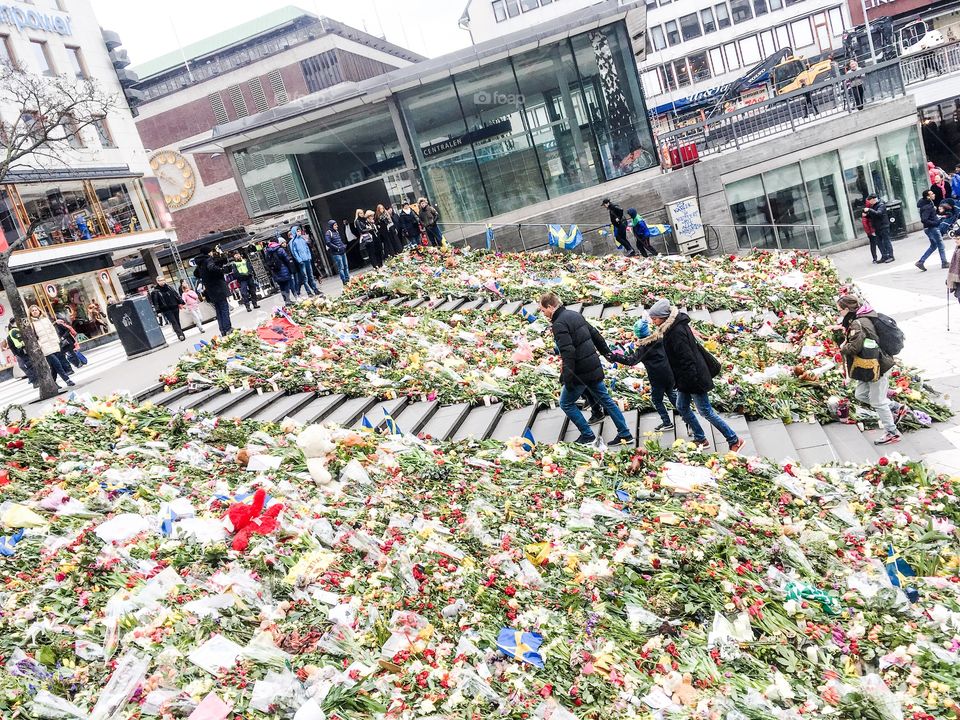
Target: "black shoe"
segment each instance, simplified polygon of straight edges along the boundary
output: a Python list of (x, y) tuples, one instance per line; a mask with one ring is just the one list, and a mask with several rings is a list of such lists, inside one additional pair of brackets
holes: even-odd
[(944, 269), (949, 269), (950, 265), (950, 264), (946, 262), (942, 262), (941, 264), (941, 268)]
[(66, 381), (66, 385), (72, 387), (76, 385), (77, 384), (73, 381), (69, 379)]
[(879, 264), (884, 261), (883, 260), (879, 260), (876, 258), (875, 257), (872, 261), (873, 264)]
[(260, 308), (260, 305), (256, 303), (254, 303), (253, 306), (253, 308)]
[(634, 440), (632, 435), (621, 436), (619, 435), (608, 443), (608, 447), (617, 446), (623, 444), (632, 444)]
[(890, 263), (895, 262), (895, 258), (892, 256), (889, 257), (882, 261), (884, 263)]
[(247, 312), (251, 312), (251, 307), (248, 303), (246, 306), (245, 304), (245, 309)]
[(596, 436), (590, 435), (581, 434), (575, 441), (576, 443), (581, 444), (591, 444), (596, 441)]
[(918, 261), (914, 264), (918, 269), (922, 271), (926, 271), (926, 269), (922, 261)]
[(674, 423), (670, 422), (662, 422), (661, 424), (654, 428), (654, 432), (663, 432), (675, 429)]
[(590, 416), (588, 423), (593, 424), (598, 423), (602, 421), (606, 414), (606, 413), (602, 411), (599, 413), (593, 412)]

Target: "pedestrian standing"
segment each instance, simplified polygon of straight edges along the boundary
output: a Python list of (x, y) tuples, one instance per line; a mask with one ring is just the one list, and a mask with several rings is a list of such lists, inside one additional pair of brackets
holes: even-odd
[(179, 294), (172, 286), (168, 284), (163, 276), (157, 276), (155, 288), (151, 291), (150, 298), (155, 309), (166, 318), (180, 341), (184, 340), (185, 336), (180, 324), (179, 313), (183, 306), (183, 301)]
[(227, 256), (217, 247), (212, 249), (208, 248), (203, 249), (196, 259), (195, 277), (203, 284), (205, 297), (208, 303), (212, 305), (215, 312), (221, 336), (225, 336), (232, 332), (232, 328), (228, 298), (230, 294), (224, 277), (227, 267)]
[(370, 263), (375, 269), (383, 266), (383, 244), (375, 224), (373, 211), (357, 210), (358, 214), (355, 220), (355, 230), (362, 248), (366, 249)]
[(421, 234), (419, 219), (418, 215), (411, 208), (410, 204), (405, 202), (402, 206), (397, 222), (399, 229), (401, 241), (408, 247), (418, 246), (420, 244)]
[(871, 257), (874, 264), (879, 264), (881, 261), (882, 253), (878, 254), (879, 246), (878, 240), (875, 231), (869, 218), (866, 212), (865, 206), (861, 216), (861, 221), (863, 229), (869, 240)]
[(616, 242), (621, 246), (626, 249), (628, 257), (637, 255), (637, 252), (632, 246), (627, 238), (627, 222), (625, 218), (623, 209), (608, 199), (604, 199), (601, 204), (608, 210), (609, 214), (610, 223), (613, 228), (613, 231)]
[(47, 360), (51, 372), (55, 381), (59, 377), (69, 386), (76, 385), (69, 377), (68, 369), (63, 364), (60, 354), (61, 350), (58, 334), (52, 322), (44, 314), (39, 306), (34, 304), (30, 306), (29, 315), (41, 349)]
[(304, 286), (310, 296), (319, 295), (320, 291), (316, 284), (312, 264), (312, 252), (306, 238), (301, 232), (299, 226), (293, 226), (290, 232), (290, 248), (294, 260), (299, 266), (297, 294)]
[(562, 305), (557, 295), (548, 292), (541, 297), (539, 303), (542, 312), (551, 321), (553, 334), (562, 362), (560, 381), (562, 386), (560, 397), (560, 408), (581, 432), (576, 442), (584, 444), (592, 443), (596, 438), (592, 429), (577, 405), (577, 401), (588, 389), (611, 418), (617, 429), (617, 435), (609, 445), (616, 445), (633, 442), (633, 438), (620, 409), (609, 394), (604, 382), (604, 374), (599, 353), (609, 356), (610, 350), (600, 333), (578, 313), (567, 309)]
[(338, 223), (334, 220), (328, 220), (328, 228), (324, 235), (325, 246), (329, 254), (343, 284), (346, 285), (350, 279), (348, 259), (346, 253), (347, 248), (345, 243), (339, 232), (339, 228)]
[(58, 314), (54, 323), (59, 337), (61, 350), (61, 360), (65, 368), (69, 370), (70, 366), (75, 368), (79, 368), (89, 363), (87, 359), (79, 349), (79, 345), (76, 331), (67, 320), (66, 314)]
[(277, 239), (269, 243), (265, 252), (266, 265), (271, 274), (272, 281), (279, 287), (284, 303), (290, 303), (295, 300), (291, 288), (293, 276), (291, 268), (292, 260), (286, 250)]
[(233, 261), (230, 266), (230, 272), (237, 281), (241, 295), (241, 301), (247, 311), (250, 312), (252, 307), (259, 308), (253, 274), (247, 261), (240, 252), (234, 252)]
[[(660, 299), (649, 309), (650, 320), (658, 329), (658, 335), (662, 338), (666, 355), (675, 379), (677, 391), (677, 408), (683, 418), (688, 418), (691, 403), (695, 405), (700, 415), (723, 435), (731, 452), (738, 452), (744, 444), (733, 429), (721, 418), (711, 405), (709, 393), (714, 387), (713, 378), (720, 374), (721, 364), (699, 342), (691, 329), (689, 316), (675, 308), (666, 299)], [(687, 421), (694, 435), (694, 442), (702, 447), (710, 445), (698, 422)]]
[(15, 319), (11, 319), (8, 325), (7, 343), (26, 379), (32, 386), (36, 387), (38, 383), (37, 375), (27, 353), (24, 341), (20, 330)]
[(878, 417), (881, 428), (885, 431), (883, 436), (874, 442), (877, 446), (897, 443), (901, 438), (888, 395), (888, 374), (894, 364), (892, 356), (886, 352), (878, 328), (886, 326), (871, 306), (853, 295), (845, 295), (839, 298), (837, 305), (841, 313), (845, 337), (839, 351), (844, 360), (848, 377), (858, 383), (854, 394), (858, 401), (869, 404)]
[(394, 205), (392, 203), (387, 205), (386, 212), (391, 222), (390, 233), (390, 238), (393, 254), (398, 254), (402, 252), (404, 248), (404, 244), (400, 237), (399, 214)]
[[(862, 111), (864, 104), (864, 93), (863, 80), (862, 76), (857, 76), (848, 80), (849, 88), (853, 103), (857, 110)], [(855, 73), (859, 71), (859, 66), (855, 58), (851, 58), (848, 63), (846, 70), (847, 73)]]
[(644, 257), (651, 256), (655, 256), (659, 253), (653, 247), (650, 241), (650, 230), (642, 216), (638, 215), (637, 209), (631, 208), (627, 210), (628, 222), (632, 230), (635, 240), (637, 248)]
[(185, 307), (192, 317), (200, 334), (204, 333), (202, 316), (200, 308), (200, 298), (196, 291), (189, 285), (185, 281), (180, 286), (181, 294), (181, 298)]
[(435, 207), (425, 198), (421, 197), (418, 201), (419, 211), (419, 220), (425, 231), (431, 245), (435, 247), (442, 247), (443, 243), (443, 236), (438, 224), (439, 218), (439, 213)]
[(957, 165), (950, 180), (951, 184), (952, 196), (955, 200), (960, 200), (960, 165)]
[(281, 235), (278, 240), (280, 246), (284, 252), (290, 275), (290, 296), (295, 301), (300, 301), (300, 288), (302, 284), (299, 265), (294, 258), (287, 238)]
[(926, 190), (917, 205), (923, 229), (930, 243), (929, 247), (914, 265), (922, 271), (926, 271), (924, 263), (931, 254), (935, 251), (939, 252), (942, 268), (948, 268), (949, 264), (946, 259), (945, 251), (941, 234), (939, 228), (940, 220), (936, 212), (935, 195), (934, 190)]
[(400, 252), (399, 241), (396, 239), (397, 231), (391, 212), (384, 205), (378, 204), (375, 214), (375, 221), (384, 249), (384, 254), (387, 259)]
[(936, 173), (935, 178), (931, 185), (931, 190), (934, 194), (934, 203), (937, 207), (944, 199), (953, 197), (952, 185), (948, 180), (944, 171), (938, 169)]
[[(890, 225), (889, 218), (885, 204), (876, 194), (869, 194), (865, 201), (865, 206), (862, 212), (862, 218), (868, 219), (875, 236), (877, 248), (880, 254), (879, 263), (890, 263), (895, 261), (892, 243), (890, 235)], [(871, 253), (874, 248), (871, 244)]]

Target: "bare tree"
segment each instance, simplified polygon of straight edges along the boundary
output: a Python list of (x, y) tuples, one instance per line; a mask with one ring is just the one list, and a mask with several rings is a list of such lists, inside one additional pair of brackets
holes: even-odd
[[(116, 96), (106, 92), (93, 79), (75, 79), (64, 76), (39, 76), (12, 65), (2, 65), (0, 69), (0, 184), (11, 181), (7, 178), (16, 172), (67, 166), (80, 156), (76, 148), (84, 131), (102, 121), (116, 104)], [(33, 234), (38, 220), (33, 218), (23, 234), (0, 251), (0, 284), (6, 292), (13, 317), (20, 329), (28, 357), (35, 370), (40, 390), (40, 400), (57, 395), (57, 383), (50, 370), (24, 303), (17, 289), (10, 265), (11, 256)]]

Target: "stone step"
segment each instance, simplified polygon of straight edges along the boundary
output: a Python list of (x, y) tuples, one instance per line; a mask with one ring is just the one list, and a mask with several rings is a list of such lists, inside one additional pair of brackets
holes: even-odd
[(501, 415), (490, 437), (496, 440), (505, 441), (513, 437), (520, 437), (526, 429), (531, 426), (537, 410), (535, 405), (529, 406), (505, 412)]
[[(574, 423), (568, 419), (566, 425), (564, 433), (563, 440), (567, 442), (574, 442), (579, 437), (580, 431)], [(589, 424), (595, 436), (600, 436), (604, 425), (603, 421)], [(588, 407), (582, 409), (585, 419), (589, 420), (592, 411)]]
[(168, 407), (182, 397), (190, 393), (190, 388), (186, 385), (164, 392), (154, 400), (155, 404), (162, 407)]
[(398, 296), (388, 299), (385, 304), (389, 306), (396, 306), (402, 303), (408, 299), (404, 296)]
[(426, 303), (428, 299), (424, 297), (415, 297), (408, 299), (402, 303), (403, 307), (412, 309), (420, 306)]
[(402, 409), (399, 416), (394, 417), (404, 432), (413, 435), (417, 435), (440, 406), (438, 401), (421, 401), (409, 403)]
[(462, 440), (468, 438), (483, 440), (488, 438), (503, 411), (502, 402), (486, 406), (478, 406), (473, 408), (453, 435), (453, 440)]
[[(402, 397), (378, 402), (373, 405), (356, 419), (353, 424), (356, 428), (362, 424), (362, 419), (365, 415), (376, 430), (384, 428), (386, 424), (384, 410), (396, 419), (402, 409), (408, 402), (408, 397)], [(401, 426), (401, 430), (405, 429)]]
[(324, 423), (334, 423), (346, 427), (350, 427), (371, 407), (378, 401), (372, 397), (361, 397), (359, 398), (348, 398), (343, 401), (327, 416), (323, 420)]
[(145, 388), (133, 395), (133, 399), (140, 403), (144, 402), (156, 395), (163, 392), (166, 386), (165, 383), (159, 382)]
[[(635, 431), (638, 423), (639, 414), (637, 410), (629, 410), (623, 413), (627, 426), (634, 438), (633, 442), (628, 445), (636, 448), (638, 435)], [(618, 429), (610, 417), (604, 418), (599, 436), (603, 437), (604, 441), (608, 443), (616, 437)]]
[(624, 307), (621, 305), (613, 305), (604, 307), (601, 314), (601, 318), (604, 319), (616, 317), (624, 313)]
[[(740, 451), (740, 455), (750, 456), (754, 456), (758, 454), (756, 448), (748, 422), (742, 414), (731, 414), (721, 413), (721, 416), (733, 430), (737, 433), (738, 437), (744, 441), (744, 445)], [(717, 434), (717, 438), (722, 444), (725, 451), (728, 448), (723, 437)]]
[(309, 403), (316, 397), (316, 393), (311, 391), (289, 394), (280, 398), (275, 402), (255, 414), (251, 419), (264, 422), (280, 422), (285, 418), (292, 415)]
[(838, 457), (832, 446), (829, 438), (820, 423), (796, 422), (785, 426), (792, 443), (797, 450), (801, 461), (807, 465), (812, 465), (828, 463), (836, 461)]
[(582, 313), (584, 317), (589, 320), (592, 319), (600, 319), (604, 309), (603, 304), (595, 304), (584, 307)]
[(292, 414), (291, 418), (296, 421), (305, 424), (312, 424), (320, 422), (332, 412), (337, 407), (346, 400), (345, 395), (341, 394), (326, 395), (318, 396)]
[(218, 387), (213, 387), (199, 392), (189, 393), (181, 396), (165, 407), (174, 412), (179, 412), (185, 410), (198, 408), (208, 401), (224, 392), (222, 388)]
[(880, 455), (873, 444), (856, 425), (840, 423), (831, 423), (821, 427), (829, 440), (831, 446), (839, 461), (844, 462), (862, 463), (875, 461)]
[(626, 312), (626, 314), (632, 317), (641, 317), (646, 313), (645, 308), (641, 305), (637, 305), (629, 308)]
[(457, 310), (471, 310), (478, 309), (486, 303), (485, 299), (481, 298), (477, 298), (468, 301), (461, 305)]
[(717, 310), (710, 313), (713, 324), (720, 326), (727, 326), (733, 319), (732, 311), (727, 310)]
[[(676, 430), (654, 432), (654, 428), (658, 426), (661, 422), (660, 416), (655, 412), (649, 413), (643, 413), (638, 415), (636, 425), (634, 426), (639, 445), (644, 445), (649, 438), (645, 435), (650, 432), (662, 448), (668, 448), (675, 442), (676, 436)], [(678, 415), (673, 422), (682, 422)]]
[(456, 432), (463, 420), (470, 411), (470, 403), (461, 403), (453, 405), (444, 406), (437, 409), (422, 429), (422, 434), (440, 440), (445, 440), (449, 438)]
[(440, 311), (452, 311), (457, 309), (465, 303), (467, 299), (460, 297), (453, 297), (440, 304), (436, 309)]
[(503, 306), (505, 301), (501, 299), (497, 299), (488, 301), (487, 301), (482, 305), (480, 309), (486, 312), (497, 310)]
[(255, 393), (253, 389), (242, 389), (234, 392), (225, 392), (208, 401), (200, 408), (203, 412), (218, 416), (222, 415), (235, 405), (241, 402)]
[[(721, 453), (726, 450), (726, 445), (722, 435), (714, 430), (713, 426), (697, 413), (694, 406), (694, 412), (699, 423), (704, 432), (705, 437), (709, 444), (703, 451), (706, 452), (717, 452), (719, 447)], [(694, 440), (693, 433), (689, 431), (684, 421), (679, 415), (675, 413), (675, 431), (676, 439), (692, 442)]]
[(540, 409), (534, 418), (531, 430), (534, 437), (538, 443), (554, 443), (560, 440), (564, 435), (565, 427), (567, 423), (567, 419), (562, 410), (558, 407), (552, 408), (544, 408)]
[(712, 323), (713, 321), (710, 311), (700, 308), (696, 309), (686, 311), (691, 319), (696, 321)]
[(748, 425), (758, 454), (778, 462), (789, 460), (799, 460), (799, 455), (783, 422), (777, 419), (750, 421)]
[(242, 420), (248, 419), (275, 401), (285, 393), (282, 391), (270, 391), (261, 393), (254, 392), (240, 401), (221, 414), (222, 417), (235, 418)]
[(582, 303), (575, 303), (565, 307), (573, 312), (582, 313), (583, 307), (584, 307)]
[(517, 313), (524, 304), (523, 302), (519, 301), (506, 301), (500, 309), (500, 313), (505, 316)]

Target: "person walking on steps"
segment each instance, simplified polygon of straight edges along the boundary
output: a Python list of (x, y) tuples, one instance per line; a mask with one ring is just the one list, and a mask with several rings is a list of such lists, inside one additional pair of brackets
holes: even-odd
[(200, 334), (204, 334), (202, 315), (200, 309), (200, 298), (196, 291), (189, 285), (185, 281), (180, 286), (181, 294), (181, 298), (185, 307), (192, 317), (197, 328)]
[(30, 319), (39, 342), (41, 350), (46, 358), (51, 372), (55, 380), (59, 377), (69, 386), (76, 385), (69, 377), (68, 369), (64, 367), (61, 357), (61, 348), (58, 334), (53, 324), (38, 305), (31, 305), (29, 311)]
[(894, 364), (893, 356), (900, 352), (903, 346), (903, 335), (892, 319), (880, 315), (867, 303), (853, 295), (844, 295), (839, 298), (837, 304), (842, 316), (841, 324), (844, 330), (844, 340), (840, 347), (840, 353), (844, 361), (848, 377), (857, 382), (855, 397), (859, 402), (868, 404), (877, 415), (880, 426), (884, 433), (874, 444), (879, 445), (893, 444), (899, 441), (901, 436), (896, 424), (895, 411), (899, 420), (909, 410), (904, 406), (893, 407), (888, 397), (888, 374)]
[(230, 268), (230, 272), (238, 282), (242, 303), (247, 311), (250, 312), (252, 308), (259, 308), (253, 276), (248, 262), (239, 252), (235, 252), (233, 258)]
[(339, 232), (339, 228), (338, 223), (334, 220), (329, 220), (327, 226), (327, 230), (324, 235), (324, 240), (326, 248), (344, 286), (348, 283), (350, 279), (348, 259), (346, 254), (347, 246)]
[(180, 310), (184, 307), (182, 298), (172, 285), (168, 285), (164, 276), (157, 276), (156, 284), (150, 295), (150, 299), (154, 307), (167, 321), (173, 329), (178, 339), (183, 342), (185, 336), (180, 324), (179, 315)]
[(551, 322), (554, 339), (561, 358), (561, 381), (560, 407), (581, 433), (575, 442), (586, 444), (594, 442), (596, 437), (592, 429), (576, 403), (579, 398), (589, 389), (613, 421), (617, 430), (617, 436), (608, 444), (615, 445), (632, 443), (633, 437), (619, 408), (610, 395), (604, 383), (604, 373), (599, 354), (609, 355), (610, 350), (600, 333), (578, 313), (565, 308), (556, 294), (548, 292), (541, 297), (539, 303), (541, 311)]
[(297, 294), (305, 287), (309, 295), (313, 296), (322, 294), (316, 284), (312, 263), (312, 253), (308, 241), (301, 231), (300, 227), (295, 225), (291, 229), (290, 249), (294, 260), (299, 266)]
[(292, 260), (287, 252), (278, 241), (274, 240), (269, 243), (265, 252), (266, 264), (273, 281), (278, 287), (281, 293), (284, 303), (290, 303), (294, 301), (294, 297), (291, 288), (293, 275), (291, 270)]
[[(879, 260), (875, 259), (876, 263), (891, 263), (895, 261), (892, 243), (890, 235), (890, 222), (885, 204), (875, 193), (867, 196), (862, 214), (862, 221), (864, 221), (864, 229), (867, 230), (867, 222), (872, 230), (875, 239), (876, 247), (880, 254)], [(874, 255), (874, 239), (871, 237), (871, 254)]]
[(619, 206), (613, 203), (608, 199), (603, 199), (602, 204), (608, 211), (611, 224), (616, 242), (621, 246), (626, 249), (628, 257), (637, 255), (637, 251), (632, 246), (627, 238), (627, 222), (625, 218), (623, 209)]
[(939, 252), (942, 268), (945, 269), (949, 267), (946, 257), (942, 237), (939, 230), (940, 220), (936, 211), (937, 206), (934, 201), (934, 194), (933, 190), (926, 190), (917, 205), (923, 229), (930, 243), (929, 247), (915, 264), (919, 270), (926, 271), (924, 263), (931, 254), (935, 251)]
[(657, 250), (652, 245), (650, 241), (650, 231), (643, 217), (638, 215), (637, 209), (631, 208), (627, 210), (628, 222), (632, 230), (637, 248), (644, 257), (658, 255)]
[(722, 434), (732, 452), (739, 452), (744, 442), (713, 408), (708, 394), (714, 387), (713, 378), (719, 375), (722, 365), (699, 342), (690, 326), (690, 317), (671, 306), (668, 300), (660, 299), (650, 307), (649, 314), (651, 321), (657, 328), (657, 336), (662, 338), (665, 352), (676, 382), (678, 411), (687, 421), (694, 436), (693, 441), (703, 448), (710, 444), (697, 420), (689, 421), (691, 404), (695, 405), (700, 415)]
[(228, 298), (230, 294), (224, 277), (228, 260), (224, 253), (217, 247), (212, 250), (206, 247), (196, 259), (195, 277), (203, 284), (206, 300), (214, 308), (221, 336), (225, 336), (232, 332), (232, 328)]
[[(668, 398), (672, 406), (679, 411), (676, 389), (676, 382), (660, 335), (651, 333), (649, 320), (641, 319), (636, 321), (633, 330), (638, 340), (635, 350), (626, 354), (616, 350), (609, 360), (631, 366), (643, 363), (651, 388), (651, 401), (661, 420), (661, 424), (653, 429), (658, 432), (666, 432), (674, 429), (674, 422), (664, 403), (664, 397)], [(702, 429), (689, 405), (683, 419), (696, 436), (704, 436)]]

